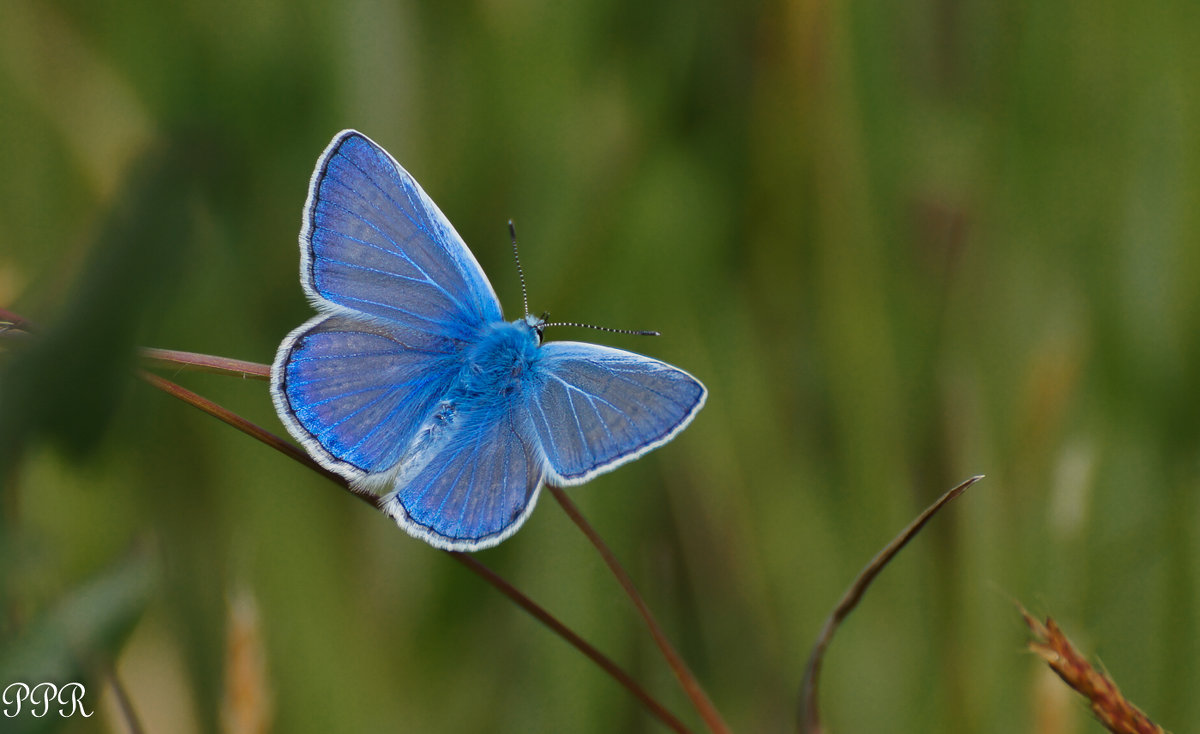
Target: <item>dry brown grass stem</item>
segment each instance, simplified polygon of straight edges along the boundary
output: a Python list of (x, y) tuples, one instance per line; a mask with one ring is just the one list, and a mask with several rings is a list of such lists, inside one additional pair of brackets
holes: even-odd
[(835, 633), (847, 616), (854, 610), (873, 581), (902, 549), (917, 535), (930, 519), (951, 501), (981, 479), (984, 475), (975, 475), (948, 491), (928, 507), (870, 561), (853, 581), (826, 620), (812, 649), (801, 687), (799, 702), (798, 731), (802, 734), (823, 734), (825, 730), (821, 722), (818, 704), (819, 679), (825, 653)]
[(1071, 643), (1052, 618), (1047, 617), (1044, 623), (1037, 620), (1025, 608), (1019, 609), (1035, 638), (1029, 642), (1029, 649), (1043, 659), (1058, 676), (1072, 688), (1089, 700), (1091, 709), (1100, 722), (1113, 734), (1167, 734), (1163, 728), (1155, 724), (1140, 710), (1126, 699), (1111, 678), (1094, 668)]

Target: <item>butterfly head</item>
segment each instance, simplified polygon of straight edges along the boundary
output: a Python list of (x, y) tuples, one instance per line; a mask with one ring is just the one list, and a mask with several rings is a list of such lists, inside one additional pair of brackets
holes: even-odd
[(538, 344), (542, 343), (543, 332), (547, 324), (548, 313), (544, 313), (540, 316), (535, 316), (527, 313), (523, 320), (525, 324), (536, 333)]

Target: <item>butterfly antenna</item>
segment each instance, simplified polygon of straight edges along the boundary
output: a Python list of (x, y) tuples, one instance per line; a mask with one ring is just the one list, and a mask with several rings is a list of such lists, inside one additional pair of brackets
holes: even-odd
[[(539, 328), (567, 326), (592, 329), (612, 333), (646, 336), (661, 336), (658, 331), (620, 329), (575, 322), (558, 322), (548, 323), (542, 322)], [(514, 222), (510, 219), (508, 223), (514, 258), (522, 288), (524, 311), (527, 316), (529, 312), (526, 283), (522, 267), (520, 263)], [(547, 314), (542, 314), (544, 319)]]
[(524, 273), (519, 259), (516, 234), (514, 221), (510, 219), (508, 223), (514, 258), (518, 272), (522, 288), (524, 312), (527, 316), (529, 313), (526, 283)]
[(542, 324), (542, 328), (564, 326), (585, 328), (612, 333), (645, 336), (661, 336), (660, 332), (648, 330), (637, 330), (621, 329), (576, 322), (554, 322)]

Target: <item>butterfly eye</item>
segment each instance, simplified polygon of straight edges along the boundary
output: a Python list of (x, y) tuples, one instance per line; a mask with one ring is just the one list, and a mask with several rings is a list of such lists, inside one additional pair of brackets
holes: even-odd
[(543, 312), (542, 316), (538, 317), (531, 314), (527, 314), (524, 319), (525, 324), (529, 327), (534, 330), (537, 336), (537, 342), (539, 346), (542, 342), (543, 332), (547, 322), (548, 312)]

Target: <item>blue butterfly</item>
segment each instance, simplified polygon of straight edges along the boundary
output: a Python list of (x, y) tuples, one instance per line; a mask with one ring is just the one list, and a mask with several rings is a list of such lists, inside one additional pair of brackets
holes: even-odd
[(355, 487), (387, 492), (381, 506), (405, 531), (441, 549), (472, 551), (496, 545), (513, 534), (531, 514), (543, 482), (575, 486), (672, 440), (693, 418), (706, 401), (706, 388), (688, 373), (657, 360), (613, 348), (577, 342), (541, 343), (545, 321), (531, 315), (507, 323), (494, 291), (475, 258), (444, 215), (410, 175), (381, 147), (353, 129), (336, 134), (318, 161), (309, 186), (300, 239), (302, 287), (319, 314), (291, 332), (280, 345), (271, 372), (272, 399), (283, 424), (319, 464), (349, 480)]

